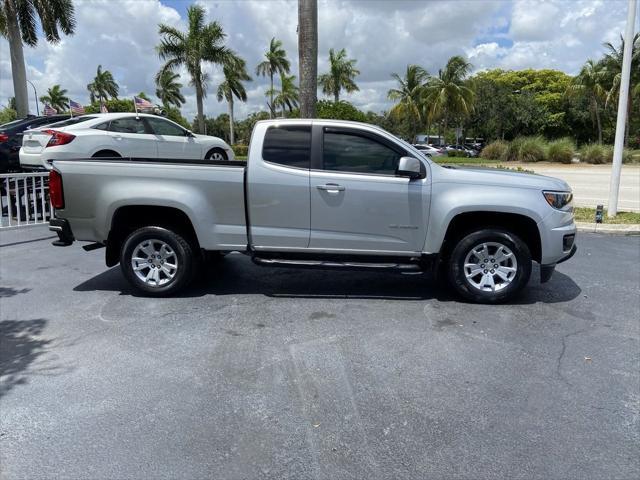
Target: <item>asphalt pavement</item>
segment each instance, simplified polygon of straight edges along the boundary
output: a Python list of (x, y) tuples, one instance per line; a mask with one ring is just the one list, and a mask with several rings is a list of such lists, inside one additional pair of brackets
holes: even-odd
[(535, 277), (521, 298), (512, 305), (482, 306), (460, 302), (447, 289), (422, 276), (360, 272), (334, 272), (260, 268), (238, 253), (228, 256), (200, 282), (180, 298), (152, 299), (131, 292), (117, 268), (105, 268), (102, 249), (86, 253), (78, 246), (53, 248), (45, 228), (0, 231), (0, 478), (68, 478), (357, 479), (638, 479), (640, 468), (640, 237), (580, 234), (576, 257), (559, 266), (552, 280), (542, 286)]

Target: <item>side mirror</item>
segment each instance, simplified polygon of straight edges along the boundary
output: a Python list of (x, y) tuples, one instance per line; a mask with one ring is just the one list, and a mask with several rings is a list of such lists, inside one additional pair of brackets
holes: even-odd
[(195, 137), (195, 135), (189, 130), (185, 130), (185, 136), (188, 137)]
[(422, 175), (422, 168), (421, 163), (418, 159), (411, 157), (406, 156), (400, 158), (397, 170), (396, 171), (396, 175), (401, 176), (412, 178), (420, 178)]

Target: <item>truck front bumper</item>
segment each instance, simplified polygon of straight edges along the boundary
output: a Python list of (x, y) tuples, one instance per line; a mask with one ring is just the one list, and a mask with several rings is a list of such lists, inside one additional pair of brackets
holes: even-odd
[(577, 250), (577, 245), (573, 244), (573, 245), (569, 253), (555, 264), (547, 265), (540, 265), (540, 282), (543, 283), (548, 282), (555, 270), (556, 265), (563, 262), (568, 260), (573, 257)]
[(556, 265), (570, 259), (577, 252), (576, 239), (576, 227), (573, 212), (569, 212), (557, 210), (553, 210), (537, 225), (541, 236), (540, 280), (542, 284), (550, 279), (555, 269)]
[(52, 218), (49, 223), (49, 230), (56, 232), (58, 236), (58, 240), (51, 242), (55, 246), (68, 246), (72, 244), (75, 239), (72, 233), (69, 223), (66, 219)]

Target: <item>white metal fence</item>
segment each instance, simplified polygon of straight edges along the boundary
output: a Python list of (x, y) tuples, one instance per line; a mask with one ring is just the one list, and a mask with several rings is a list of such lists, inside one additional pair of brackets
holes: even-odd
[(54, 211), (49, 199), (48, 172), (41, 173), (22, 173), (0, 174), (0, 228), (23, 226), (47, 223), (53, 215)]

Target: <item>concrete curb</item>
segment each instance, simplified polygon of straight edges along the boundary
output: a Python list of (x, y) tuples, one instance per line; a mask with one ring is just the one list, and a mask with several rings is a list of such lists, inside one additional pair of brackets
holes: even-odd
[(617, 235), (640, 235), (640, 224), (601, 224), (582, 222), (576, 222), (577, 230), (580, 232), (597, 233), (601, 233)]

